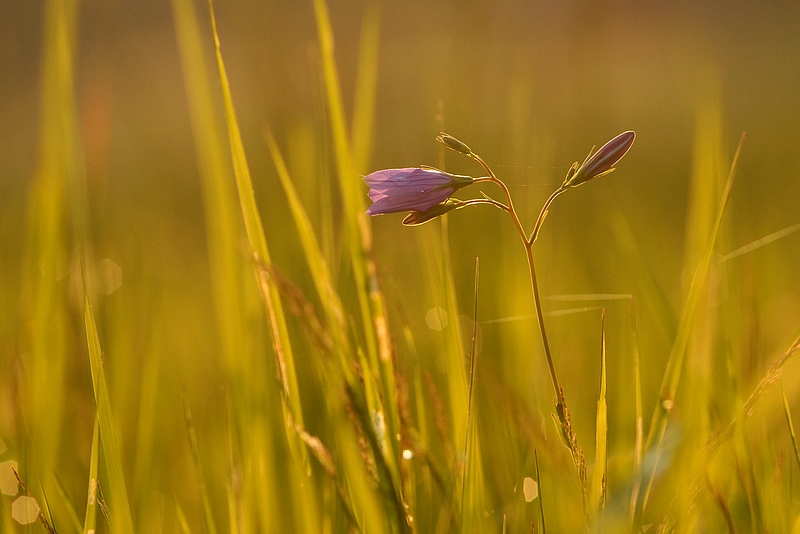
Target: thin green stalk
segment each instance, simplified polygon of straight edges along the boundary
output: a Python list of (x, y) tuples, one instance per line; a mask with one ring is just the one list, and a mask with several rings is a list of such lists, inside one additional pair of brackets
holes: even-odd
[(489, 182), (494, 183), (502, 189), (507, 201), (507, 206), (498, 205), (511, 216), (526, 250), (533, 295), (539, 327), (555, 397), (557, 398), (557, 409), (563, 425), (563, 415), (566, 404), (565, 399), (558, 380), (546, 332), (535, 269), (535, 265), (532, 248), (551, 204), (557, 196), (566, 191), (567, 187), (562, 185), (551, 194), (544, 204), (537, 219), (533, 230), (530, 235), (526, 233), (513, 204), (510, 193), (505, 183), (498, 179), (482, 158), (475, 154), (470, 154), (472, 158), (480, 164), (488, 173), (489, 177), (476, 179), (475, 182)]
[[(473, 439), (472, 432), (474, 432), (474, 416), (472, 408), (475, 374), (477, 355), (477, 332), (478, 324), (477, 319), (479, 276), (479, 261), (476, 257), (474, 284), (473, 328), (468, 393), (466, 436), (464, 453), (465, 463), (462, 478), (461, 515), (462, 525), (468, 524), (469, 520), (467, 516), (467, 502), (468, 470), (471, 465), (475, 468), (475, 462), (470, 462), (470, 455), (474, 453), (474, 447), (469, 447)], [(472, 487), (470, 492), (473, 497), (470, 503), (471, 507), (475, 507), (474, 490), (479, 489)]]
[(555, 395), (558, 400), (558, 405), (560, 405), (562, 410), (565, 403), (563, 397), (563, 392), (560, 386), (550, 350), (546, 332), (535, 268), (532, 246), (532, 242), (528, 244), (526, 241), (525, 248), (529, 270), (536, 313), (545, 354)]
[[(534, 228), (530, 235), (526, 233), (513, 204), (510, 193), (505, 183), (498, 179), (482, 158), (470, 151), (467, 155), (476, 161), (485, 169), (490, 176), (476, 179), (475, 182), (490, 182), (496, 184), (502, 189), (507, 201), (506, 207), (499, 203), (495, 204), (511, 216), (526, 252), (536, 313), (546, 359), (556, 401), (556, 413), (563, 438), (572, 455), (573, 461), (582, 486), (584, 514), (588, 514), (588, 490), (585, 461), (582, 450), (578, 444), (577, 437), (572, 428), (569, 411), (567, 407), (565, 395), (558, 379), (547, 336), (536, 274), (534, 257), (532, 249), (550, 206), (557, 197), (569, 188), (566, 179), (546, 200), (535, 223)], [(571, 171), (575, 169), (574, 165)]]

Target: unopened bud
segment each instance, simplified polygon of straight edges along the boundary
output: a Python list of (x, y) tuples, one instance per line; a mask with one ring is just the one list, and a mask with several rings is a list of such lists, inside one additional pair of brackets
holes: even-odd
[(452, 136), (444, 132), (440, 132), (436, 139), (447, 147), (453, 150), (461, 153), (465, 155), (470, 156), (472, 153), (471, 149), (464, 143)]
[(456, 199), (449, 199), (444, 203), (436, 205), (425, 211), (412, 211), (403, 219), (402, 224), (406, 226), (415, 226), (420, 225), (453, 210), (462, 207), (465, 203)]
[(595, 153), (589, 155), (582, 165), (572, 174), (568, 174), (566, 185), (571, 187), (575, 187), (592, 179), (608, 174), (614, 170), (614, 165), (625, 155), (632, 145), (635, 139), (635, 133), (632, 131), (627, 131), (617, 136), (605, 144)]

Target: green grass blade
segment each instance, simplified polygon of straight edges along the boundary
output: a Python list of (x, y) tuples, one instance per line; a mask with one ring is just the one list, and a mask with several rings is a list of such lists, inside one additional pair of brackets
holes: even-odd
[(477, 346), (478, 324), (477, 320), (479, 279), (479, 261), (476, 257), (474, 280), (473, 325), (469, 379), (465, 447), (461, 494), (461, 524), (463, 532), (480, 532), (484, 505), (483, 484), (484, 484), (479, 441), (473, 406), (474, 382), (476, 377), (477, 361)]
[(61, 505), (65, 508), (71, 522), (76, 532), (81, 532), (83, 527), (76, 511), (67, 494), (67, 492), (61, 480), (57, 476), (55, 477), (56, 487)]
[[(681, 376), (682, 365), (690, 337), (691, 329), (705, 286), (718, 234), (730, 195), (737, 165), (744, 141), (743, 133), (732, 162), (725, 188), (722, 195), (714, 224), (707, 247), (694, 273), (676, 336), (667, 364), (663, 380), (659, 399), (652, 417), (645, 448), (649, 451), (660, 451), (666, 429), (669, 413)], [(645, 505), (656, 472), (655, 465), (649, 474), (647, 488), (641, 507)]]
[[(97, 408), (97, 415), (103, 449), (103, 453), (108, 473), (108, 486), (111, 499), (111, 516), (116, 529), (123, 534), (133, 534), (134, 530), (120, 453), (117, 443), (117, 437), (105, 372), (103, 366), (100, 342), (88, 292), (84, 290), (84, 319), (95, 400)], [(85, 266), (84, 269), (84, 288), (86, 287)]]
[(25, 359), (28, 386), (24, 390), (27, 412), (26, 423), (31, 434), (30, 445), (36, 465), (56, 466), (62, 437), (64, 381), (66, 362), (66, 326), (68, 322), (67, 302), (63, 284), (59, 281), (58, 260), (70, 246), (64, 236), (65, 216), (67, 209), (65, 198), (74, 171), (77, 149), (73, 70), (73, 59), (76, 54), (77, 1), (50, 0), (44, 7), (44, 41), (42, 55), (40, 148), (38, 166), (33, 186), (30, 192), (28, 211), (29, 217), (28, 255), (23, 271), (21, 298), (23, 321), (32, 321), (30, 354)]
[(353, 160), (355, 170), (360, 173), (366, 173), (372, 148), (378, 68), (378, 54), (380, 31), (380, 20), (379, 5), (377, 1), (373, 0), (368, 3), (363, 23), (359, 51), (359, 59), (354, 102), (354, 110), (352, 134)]
[(538, 496), (538, 507), (539, 523), (541, 530), (541, 534), (546, 534), (545, 518), (544, 514), (543, 503), (543, 496), (540, 473), (539, 466), (538, 455), (538, 451), (534, 449), (535, 470)]
[(244, 366), (248, 359), (242, 357), (244, 333), (243, 303), (241, 278), (242, 264), (239, 243), (241, 224), (236, 203), (233, 179), (222, 132), (214, 111), (215, 107), (197, 17), (191, 0), (172, 0), (175, 31), (180, 51), (195, 148), (202, 188), (211, 279), (218, 327), (222, 343), (223, 354), (229, 371), (234, 377), (246, 373)]
[(99, 444), (99, 418), (97, 415), (95, 419), (90, 460), (89, 483), (85, 515), (82, 534), (93, 534), (96, 528), (97, 502), (99, 458), (100, 451)]
[(197, 439), (192, 417), (190, 405), (184, 388), (183, 396), (184, 406), (184, 418), (187, 430), (193, 464), (200, 494), (206, 527), (209, 534), (217, 534), (217, 531), (205, 480), (203, 465), (200, 457)]
[[(349, 351), (345, 328), (345, 313), (339, 296), (332, 282), (329, 270), (310, 220), (299, 198), (281, 152), (271, 132), (267, 130), (266, 137), (267, 145), (273, 159), (280, 182), (288, 201), (290, 210), (299, 234), (301, 244), (307, 264), (311, 273), (314, 284), (328, 320), (327, 326), (333, 333), (334, 342), (338, 347), (339, 354), (344, 358), (344, 353)], [(350, 364), (343, 359), (341, 363), (345, 375), (350, 375)]]
[[(344, 328), (344, 313), (340, 299), (332, 284), (329, 272), (310, 221), (299, 199), (281, 153), (272, 134), (267, 131), (267, 143), (275, 164), (280, 181), (289, 202), (289, 206), (300, 236), (301, 244), (316, 288), (327, 317), (328, 327), (333, 333), (335, 351), (339, 357), (341, 371), (347, 383), (353, 388), (355, 377), (351, 371), (350, 352)], [(366, 406), (370, 414), (384, 414), (381, 403), (381, 396), (375, 384), (369, 363), (361, 356), (360, 361), (363, 377), (363, 383)], [(376, 439), (381, 441), (380, 446), (375, 449), (374, 454), (384, 456), (385, 449), (391, 446), (391, 433), (384, 430)], [(398, 486), (396, 474), (390, 472), (393, 491), (384, 491), (390, 501), (391, 506), (386, 510), (389, 514), (395, 510), (394, 503)], [(329, 408), (339, 404), (331, 397), (328, 402)], [(328, 386), (326, 395), (339, 395)]]
[(630, 504), (629, 517), (629, 523), (632, 530), (635, 521), (636, 507), (641, 487), (641, 479), (643, 456), (644, 437), (643, 432), (643, 411), (641, 377), (641, 372), (638, 330), (636, 324), (636, 320), (634, 300), (632, 298), (630, 311), (631, 317), (631, 327), (633, 347), (633, 362), (634, 384), (635, 408), (635, 427), (634, 458), (633, 479)]
[(464, 363), (466, 357), (460, 323), (457, 319), (459, 315), (458, 299), (452, 272), (449, 243), (448, 220), (446, 216), (441, 218), (441, 226), (437, 229), (434, 225), (431, 229), (430, 241), (427, 245), (426, 254), (430, 291), (442, 303), (449, 319), (444, 338), (446, 356), (447, 376), (453, 444), (456, 450), (462, 450), (465, 444), (463, 440), (466, 435), (466, 416), (468, 408), (468, 378)]
[[(251, 249), (257, 261), (269, 266), (271, 262), (266, 239), (256, 203), (249, 169), (234, 108), (230, 87), (222, 56), (213, 5), (209, 2), (212, 30), (214, 40), (216, 60), (222, 92), (234, 174), (246, 231)], [(288, 406), (293, 421), (302, 426), (303, 418), (291, 342), (289, 338), (285, 317), (278, 289), (273, 280), (267, 280), (266, 284), (260, 283), (264, 296), (273, 329), (273, 339), (284, 390), (284, 399)], [(306, 464), (307, 456), (296, 436), (289, 439), (300, 450)], [(259, 275), (259, 283), (263, 281), (263, 277)]]
[(597, 404), (595, 440), (596, 444), (595, 461), (591, 484), (591, 513), (596, 513), (600, 526), (602, 521), (602, 513), (605, 507), (607, 482), (607, 447), (608, 419), (606, 393), (607, 389), (606, 376), (606, 346), (605, 323), (605, 310), (603, 310), (601, 322), (601, 331), (600, 388)]
[(797, 461), (799, 468), (800, 466), (800, 451), (798, 447), (796, 436), (788, 403), (788, 401), (784, 390), (781, 383), (781, 392), (783, 404), (784, 412), (786, 418), (787, 424), (789, 430), (796, 461)]
[(176, 512), (181, 530), (182, 534), (191, 534), (191, 530), (189, 524), (185, 515), (180, 506), (176, 504)]
[[(384, 403), (389, 449), (385, 459), (392, 477), (392, 482), (397, 491), (401, 490), (398, 460), (400, 456), (399, 443), (395, 438), (400, 432), (399, 414), (397, 406), (394, 362), (384, 299), (377, 275), (377, 267), (371, 256), (372, 240), (371, 226), (365, 211), (364, 185), (355, 170), (347, 129), (338, 73), (333, 52), (334, 45), (333, 32), (325, 0), (314, 0), (313, 4), (316, 17), (322, 64), (323, 76), (341, 195), (344, 206), (346, 230), (352, 266), (361, 313), (365, 343), (370, 364), (380, 379)], [(367, 46), (377, 46), (377, 36), (374, 43)], [(362, 70), (370, 69), (362, 65)], [(363, 108), (367, 104), (358, 104)]]

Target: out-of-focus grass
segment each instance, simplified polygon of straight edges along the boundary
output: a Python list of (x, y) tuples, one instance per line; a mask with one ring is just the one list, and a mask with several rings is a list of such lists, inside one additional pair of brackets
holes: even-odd
[[(622, 6), (605, 28), (601, 14), (512, 1), (497, 9), (418, 2), (400, 6), (367, 2), (362, 13), (320, 0), (289, 5), (217, 5), (218, 27), (203, 4), (174, 0), (170, 6), (121, 7), (48, 1), (40, 14), (18, 6), (0, 25), (0, 64), (23, 73), (21, 29), (40, 18), (40, 79), (2, 77), (0, 94), (25, 111), (25, 92), (38, 98), (38, 122), (15, 111), (0, 116), (6, 140), (0, 154), (12, 174), (25, 167), (24, 158), (9, 158), (38, 127), (33, 178), (0, 182), (0, 304), (0, 439), (0, 462), (14, 461), (45, 516), (62, 532), (240, 532), (511, 532), (642, 531), (791, 531), (799, 516), (797, 451), (791, 417), (800, 392), (795, 359), (800, 311), (797, 265), (794, 158), (797, 137), (789, 122), (800, 86), (785, 70), (761, 77), (776, 83), (759, 93), (751, 75), (770, 63), (744, 53), (763, 20), (771, 35), (787, 31), (778, 12), (724, 14), (725, 26), (695, 36), (682, 21), (705, 15), (667, 7), (659, 16)], [(417, 228), (402, 228), (397, 217), (368, 218), (361, 174), (380, 168), (436, 163), (456, 172), (478, 173), (469, 163), (440, 153), (432, 138), (445, 125), (477, 150), (509, 184), (527, 224), (572, 161), (619, 130), (636, 129), (637, 144), (615, 174), (571, 192), (553, 206), (536, 247), (549, 336), (592, 481), (588, 519), (572, 460), (551, 422), (552, 401), (531, 302), (523, 252), (502, 212), (476, 206)], [(0, 498), (0, 525), (10, 533), (44, 528), (22, 526), (12, 514), (17, 494)], [(797, 40), (764, 41), (758, 49), (766, 56), (798, 54)], [(735, 35), (733, 53), (712, 59), (715, 45)], [(668, 79), (654, 69), (665, 49), (672, 60)], [(658, 43), (645, 32), (654, 19), (662, 25)], [(734, 159), (738, 177), (731, 191), (724, 182)], [(537, 481), (537, 495), (528, 503), (525, 478)], [(733, 155), (740, 129), (748, 129), (748, 141)], [(480, 284), (470, 266), (480, 256)]]

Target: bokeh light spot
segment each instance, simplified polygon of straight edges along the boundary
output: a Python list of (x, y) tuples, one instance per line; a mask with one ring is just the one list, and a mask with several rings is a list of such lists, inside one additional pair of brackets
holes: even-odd
[(17, 462), (10, 460), (0, 463), (0, 491), (6, 495), (16, 495), (18, 491), (18, 481), (14, 473), (17, 468)]
[(122, 270), (120, 266), (110, 259), (106, 258), (96, 263), (96, 278), (97, 290), (105, 294), (111, 294), (121, 286), (122, 280)]
[(442, 307), (430, 308), (426, 316), (426, 324), (431, 330), (440, 331), (444, 329), (448, 324), (448, 316), (446, 311)]
[(18, 522), (22, 524), (28, 524), (36, 521), (39, 511), (39, 507), (35, 499), (29, 496), (21, 496), (12, 503), (12, 517)]
[(529, 477), (525, 477), (523, 486), (523, 490), (526, 502), (531, 502), (538, 497), (538, 485), (536, 481)]

